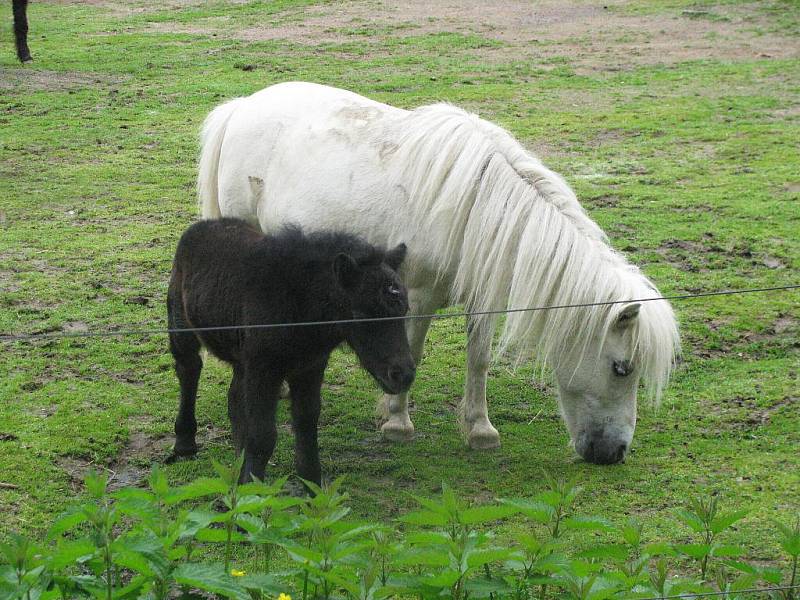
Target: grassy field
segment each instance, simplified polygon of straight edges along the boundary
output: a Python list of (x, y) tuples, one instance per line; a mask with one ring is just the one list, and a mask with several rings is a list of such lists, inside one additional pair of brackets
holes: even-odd
[[(40, 0), (30, 4), (32, 65), (15, 63), (7, 6), (0, 34), (0, 333), (154, 328), (166, 325), (164, 300), (172, 253), (181, 231), (197, 217), (194, 194), (198, 125), (217, 103), (283, 80), (308, 80), (340, 86), (404, 108), (446, 99), (501, 124), (571, 182), (587, 209), (612, 238), (667, 294), (800, 283), (800, 9), (795, 1), (714, 2), (678, 0), (526, 3), (412, 2), (405, 8), (377, 0), (328, 3), (294, 0), (236, 2)], [(373, 415), (377, 389), (347, 352), (338, 352), (327, 377), (320, 437), (323, 468), (329, 477), (346, 476), (356, 514), (368, 518), (391, 518), (414, 504), (409, 494), (434, 494), (445, 480), (469, 499), (532, 495), (542, 488), (541, 469), (578, 478), (585, 488), (579, 508), (619, 521), (632, 514), (646, 521), (646, 536), (679, 538), (670, 511), (695, 493), (718, 493), (725, 507), (749, 509), (750, 515), (733, 534), (756, 561), (776, 555), (776, 541), (762, 533), (771, 518), (797, 515), (800, 508), (800, 293), (786, 292), (676, 302), (686, 354), (660, 408), (643, 407), (632, 454), (625, 465), (601, 468), (574, 459), (550, 384), (533, 382), (530, 368), (513, 372), (500, 362), (491, 369), (489, 411), (504, 446), (490, 453), (465, 448), (454, 415), (463, 384), (464, 322), (451, 319), (434, 324), (414, 393), (415, 442), (406, 446), (382, 443)], [(163, 335), (3, 344), (0, 353), (0, 483), (0, 539), (14, 529), (38, 534), (69, 500), (81, 494), (81, 477), (91, 468), (109, 469), (116, 485), (136, 484), (170, 449), (178, 391)], [(199, 404), (201, 451), (197, 459), (166, 467), (174, 483), (210, 472), (210, 459), (233, 460), (224, 408), (228, 369), (212, 361), (203, 372)], [(291, 435), (284, 415), (272, 473), (285, 474), (292, 470)]]

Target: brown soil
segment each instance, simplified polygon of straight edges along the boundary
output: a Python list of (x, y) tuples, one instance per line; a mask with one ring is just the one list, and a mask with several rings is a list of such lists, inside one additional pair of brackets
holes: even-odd
[[(524, 0), (447, 0), (440, 2), (409, 0), (399, 3), (386, 0), (371, 0), (307, 7), (265, 17), (263, 21), (239, 25), (226, 18), (211, 18), (200, 24), (159, 23), (150, 25), (150, 30), (213, 35), (250, 41), (284, 40), (305, 45), (337, 44), (361, 40), (372, 43), (376, 37), (396, 38), (441, 32), (475, 34), (500, 42), (502, 47), (479, 50), (482, 60), (505, 62), (512, 60), (541, 62), (558, 57), (566, 57), (578, 72), (627, 70), (638, 65), (670, 64), (699, 59), (734, 60), (769, 57), (784, 58), (800, 56), (800, 45), (788, 37), (768, 31), (767, 22), (757, 3), (734, 6), (720, 6), (701, 11), (672, 10), (666, 14), (648, 15), (627, 14), (621, 0), (587, 2), (547, 0), (533, 4)], [(106, 5), (121, 3), (101, 2)]]
[(27, 69), (0, 67), (0, 91), (8, 90), (41, 91), (62, 91), (116, 84), (120, 83), (124, 79), (97, 74), (73, 72), (61, 72), (37, 69)]
[(775, 414), (790, 407), (797, 407), (800, 402), (800, 398), (793, 396), (787, 396), (769, 406), (759, 405), (754, 397), (744, 397), (738, 396), (733, 398), (722, 400), (720, 404), (713, 409), (715, 422), (727, 429), (749, 431), (768, 424)]
[[(99, 462), (81, 457), (63, 456), (57, 458), (55, 463), (69, 475), (71, 487), (78, 492), (82, 487), (85, 476), (92, 469), (106, 471), (109, 477), (109, 489), (113, 491), (124, 487), (141, 485), (150, 473), (153, 464), (163, 462), (170, 454), (174, 440), (172, 436), (152, 435), (141, 432), (134, 432), (115, 458), (106, 462)], [(228, 436), (227, 432), (210, 425), (199, 429), (197, 435), (198, 445), (202, 448)]]

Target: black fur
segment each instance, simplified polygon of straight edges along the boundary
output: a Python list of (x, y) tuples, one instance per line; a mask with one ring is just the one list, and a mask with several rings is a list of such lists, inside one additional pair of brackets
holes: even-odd
[(27, 14), (27, 8), (28, 0), (12, 0), (12, 7), (14, 22), (14, 30), (17, 56), (21, 62), (27, 62), (32, 60), (29, 48), (27, 42), (28, 27)]
[[(338, 320), (366, 317), (403, 316), (408, 309), (407, 293), (396, 273), (405, 255), (404, 244), (386, 252), (350, 235), (335, 233), (303, 234), (298, 228), (288, 227), (276, 235), (266, 235), (236, 218), (199, 222), (188, 229), (179, 242), (174, 261), (167, 300), (170, 329), (182, 328)], [(179, 411), (176, 419), (174, 457), (197, 453), (195, 402), (202, 362), (199, 353), (201, 344), (234, 368), (228, 396), (228, 409), (236, 451), (246, 454), (239, 480), (248, 481), (251, 475), (261, 479), (276, 442), (275, 412), (282, 383), (286, 380), (290, 387), (297, 473), (303, 478), (319, 484), (321, 477), (317, 441), (321, 382), (331, 351), (344, 340), (352, 347), (362, 363), (388, 394), (406, 391), (413, 381), (415, 369), (402, 319), (371, 323), (236, 330), (170, 334), (170, 345), (181, 390)]]

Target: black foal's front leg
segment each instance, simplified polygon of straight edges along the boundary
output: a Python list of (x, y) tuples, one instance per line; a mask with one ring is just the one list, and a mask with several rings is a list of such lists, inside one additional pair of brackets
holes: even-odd
[(240, 475), (240, 483), (246, 483), (253, 477), (263, 480), (267, 463), (273, 452), (277, 441), (276, 410), (283, 378), (266, 371), (264, 363), (256, 362), (245, 365), (243, 383), (243, 402), (244, 410), (240, 412), (244, 417), (241, 431), (244, 442), (244, 462)]
[(321, 400), (320, 393), (327, 361), (327, 356), (325, 359), (298, 373), (293, 374), (288, 380), (291, 394), (291, 408), (295, 441), (295, 463), (297, 474), (305, 480), (321, 485), (321, 469), (319, 460), (318, 437), (318, 424)]

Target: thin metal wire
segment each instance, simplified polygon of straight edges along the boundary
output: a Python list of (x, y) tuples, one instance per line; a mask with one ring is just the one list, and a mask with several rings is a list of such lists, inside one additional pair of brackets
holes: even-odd
[(44, 333), (0, 335), (0, 342), (9, 342), (71, 338), (140, 336), (177, 333), (198, 333), (216, 331), (283, 328), (288, 327), (317, 326), (364, 323), (416, 319), (443, 319), (459, 317), (482, 316), (565, 309), (660, 301), (687, 300), (697, 298), (800, 289), (800, 283), (792, 285), (734, 290), (727, 290), (624, 300), (521, 308), (435, 314), (409, 315), (390, 317), (357, 318), (340, 320), (255, 324), (185, 328), (167, 328), (97, 331), (51, 332)]
[(677, 600), (675, 599), (685, 600), (691, 598), (714, 596), (729, 595), (752, 593), (764, 593), (787, 590), (800, 589), (800, 584), (787, 586), (780, 586), (769, 588), (754, 588), (738, 590), (691, 593), (687, 593), (675, 595), (664, 596), (644, 598), (636, 598), (636, 600)]

